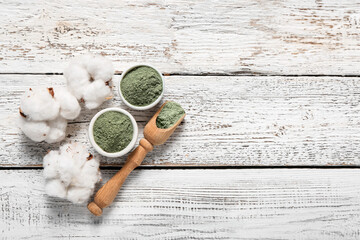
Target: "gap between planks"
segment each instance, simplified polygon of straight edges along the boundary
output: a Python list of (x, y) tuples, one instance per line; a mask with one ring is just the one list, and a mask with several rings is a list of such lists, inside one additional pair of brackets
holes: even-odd
[[(291, 166), (244, 166), (230, 165), (208, 166), (186, 165), (170, 166), (166, 165), (160, 166), (162, 165), (143, 165), (145, 166), (140, 166), (135, 169), (152, 170), (197, 170), (201, 169), (208, 170), (217, 170), (215, 169), (223, 170), (227, 170), (236, 169), (240, 170), (255, 169), (360, 169), (360, 166), (303, 166), (299, 165)], [(39, 170), (43, 169), (42, 165), (24, 166), (19, 166), (13, 165), (11, 166), (0, 166), (0, 171), (9, 170)], [(101, 170), (119, 170), (123, 165), (105, 165), (107, 164), (99, 166)]]
[[(346, 77), (360, 78), (360, 74), (282, 74), (260, 73), (262, 72), (256, 73), (243, 72), (225, 73), (218, 73), (214, 72), (198, 73), (174, 72), (170, 73), (162, 72), (163, 76), (190, 76), (199, 77), (203, 76), (205, 77), (209, 76), (209, 77), (213, 76), (224, 77), (276, 77), (341, 77), (348, 78)], [(31, 73), (21, 72), (15, 72), (11, 73), (7, 72), (0, 72), (0, 75), (37, 75), (41, 76), (62, 75), (64, 74), (61, 72), (49, 72), (45, 73), (35, 72)], [(113, 75), (121, 75), (123, 71), (118, 71)]]

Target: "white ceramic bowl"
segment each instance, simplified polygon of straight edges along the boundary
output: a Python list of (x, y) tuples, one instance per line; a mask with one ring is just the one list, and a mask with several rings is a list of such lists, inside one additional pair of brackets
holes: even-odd
[[(163, 77), (163, 75), (154, 67), (148, 64), (137, 64), (139, 65), (135, 65), (129, 68), (122, 73), (120, 80), (118, 84), (118, 91), (121, 98), (124, 103), (129, 107), (135, 110), (146, 110), (151, 108), (155, 106), (159, 103), (163, 96), (165, 88), (165, 83)], [(163, 89), (161, 95), (152, 103), (146, 106), (137, 106), (133, 105), (126, 100), (122, 94), (121, 87), (121, 82), (126, 74), (130, 71), (135, 68), (139, 67), (142, 66), (146, 66), (154, 69), (160, 76), (162, 81)]]
[[(133, 149), (134, 146), (137, 140), (138, 134), (138, 127), (136, 122), (133, 116), (128, 112), (127, 111), (120, 108), (112, 107), (114, 108), (107, 108), (100, 111), (94, 116), (90, 122), (89, 128), (88, 131), (88, 135), (90, 142), (95, 149), (98, 153), (104, 156), (113, 158), (122, 156), (126, 154)], [(108, 111), (116, 111), (124, 114), (129, 117), (132, 123), (133, 127), (133, 136), (131, 141), (126, 148), (125, 147), (122, 151), (113, 153), (109, 153), (100, 148), (97, 144), (94, 139), (93, 132), (93, 127), (95, 122), (99, 116)]]

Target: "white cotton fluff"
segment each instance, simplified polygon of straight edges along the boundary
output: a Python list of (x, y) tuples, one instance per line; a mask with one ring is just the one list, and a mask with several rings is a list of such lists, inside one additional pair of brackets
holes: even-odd
[(59, 113), (60, 105), (54, 98), (52, 94), (52, 88), (47, 88), (41, 87), (43, 88), (31, 88), (22, 95), (20, 102), (20, 106), (21, 112), (29, 119), (27, 120), (40, 121), (52, 120), (57, 117)]
[[(110, 88), (108, 84), (114, 74), (114, 69), (111, 61), (100, 55), (94, 55), (88, 54), (86, 55), (80, 56), (73, 59), (65, 70), (64, 75), (67, 81), (67, 85), (70, 92), (75, 95), (78, 100), (83, 99), (87, 108), (92, 109), (96, 108), (99, 106), (111, 96)], [(95, 92), (97, 94), (92, 94)]]
[(50, 128), (50, 130), (46, 139), (44, 140), (49, 143), (53, 143), (62, 141), (65, 137), (67, 124), (67, 120), (61, 117), (59, 117), (54, 120), (48, 122), (48, 124)]
[(44, 88), (29, 89), (29, 91), (25, 92), (21, 99), (20, 110), (20, 115), (19, 125), (24, 134), (32, 140), (38, 142), (45, 141), (49, 143), (61, 142), (66, 136), (67, 119), (75, 119), (80, 114), (81, 108), (77, 100), (65, 87), (51, 88)]
[(104, 98), (106, 101), (106, 98), (110, 96), (111, 92), (110, 88), (103, 81), (99, 80), (93, 82), (88, 86), (86, 87), (84, 93), (83, 98), (85, 102), (85, 106), (89, 109), (93, 109), (98, 107), (104, 102)]
[(60, 106), (60, 116), (64, 118), (70, 120), (77, 118), (80, 114), (81, 108), (75, 96), (70, 93), (66, 88), (56, 88), (54, 89), (55, 95), (54, 93), (55, 100), (59, 102)]
[(45, 156), (43, 160), (43, 163), (44, 169), (43, 173), (46, 179), (47, 178), (52, 179), (52, 178), (56, 179), (59, 178), (58, 164), (57, 162), (59, 161), (60, 157), (59, 151), (49, 151)]
[(23, 133), (32, 140), (36, 142), (46, 141), (45, 140), (50, 132), (50, 128), (48, 124), (44, 121), (32, 121), (28, 120), (22, 116), (19, 116), (18, 123)]
[(79, 100), (83, 97), (83, 88), (85, 88), (91, 83), (90, 80), (90, 76), (86, 69), (78, 64), (71, 62), (64, 72), (64, 75), (67, 81), (67, 86), (70, 92)]
[(45, 192), (50, 196), (61, 198), (66, 198), (67, 192), (67, 191), (63, 183), (58, 179), (52, 179), (48, 181), (45, 186)]
[(71, 202), (80, 204), (86, 202), (89, 198), (93, 192), (93, 189), (88, 188), (70, 187), (67, 192), (67, 199)]
[(58, 151), (50, 151), (44, 158), (43, 164), (44, 168), (44, 176), (46, 180), (46, 184), (45, 189), (47, 194), (51, 196), (63, 198), (75, 203), (84, 203), (89, 199), (94, 190), (96, 183), (100, 181), (101, 175), (99, 169), (99, 161), (91, 155), (90, 156), (86, 148), (83, 144), (74, 142), (76, 143), (63, 144)]
[(45, 141), (49, 143), (53, 143), (62, 141), (65, 137), (66, 134), (67, 120), (59, 116), (59, 117), (53, 120), (49, 121), (34, 121), (28, 120), (22, 116), (19, 116), (18, 124), (23, 133), (29, 138), (33, 141), (38, 142)]
[(106, 82), (112, 79), (112, 78), (114, 74), (114, 69), (111, 61), (102, 56), (98, 55), (97, 56), (93, 56), (93, 58), (89, 59), (87, 63), (86, 68), (88, 72), (95, 81), (100, 80)]

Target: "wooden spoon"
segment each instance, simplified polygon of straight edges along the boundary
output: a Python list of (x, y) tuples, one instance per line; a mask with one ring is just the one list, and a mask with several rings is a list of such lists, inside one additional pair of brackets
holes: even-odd
[(147, 153), (153, 150), (153, 145), (160, 145), (164, 143), (172, 134), (184, 118), (185, 114), (170, 128), (164, 129), (157, 128), (156, 123), (156, 119), (160, 112), (167, 102), (166, 101), (150, 120), (147, 124), (144, 129), (144, 138), (140, 140), (139, 145), (128, 157), (126, 162), (122, 168), (103, 186), (99, 189), (94, 198), (94, 201), (88, 204), (88, 208), (90, 212), (99, 217), (102, 213), (102, 209), (108, 206), (112, 203), (121, 187), (125, 181), (128, 175), (137, 167), (141, 164), (145, 157)]

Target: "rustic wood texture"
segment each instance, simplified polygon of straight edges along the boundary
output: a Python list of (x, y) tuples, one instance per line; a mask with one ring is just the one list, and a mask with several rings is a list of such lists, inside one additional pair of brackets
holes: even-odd
[[(36, 170), (0, 171), (0, 230), (2, 238), (29, 239), (71, 238), (82, 239), (98, 238), (103, 239), (219, 239), (334, 239), (344, 239), (348, 240), (360, 238), (360, 169), (326, 170), (321, 169), (291, 170), (282, 169), (202, 170), (142, 170), (134, 170), (114, 202), (101, 217), (95, 217), (87, 210), (86, 205), (76, 205), (59, 199), (47, 197), (44, 193), (42, 171)], [(116, 171), (103, 171), (104, 182)]]
[[(135, 170), (127, 180), (112, 204), (101, 217), (93, 217), (85, 205), (76, 205), (60, 199), (46, 197), (41, 169), (20, 170), (15, 167), (31, 168), (42, 165), (42, 158), (48, 150), (57, 149), (60, 144), (34, 143), (26, 138), (15, 125), (20, 95), (29, 87), (61, 85), (65, 83), (63, 76), (43, 74), (48, 73), (61, 73), (71, 57), (88, 52), (102, 54), (113, 60), (117, 73), (136, 63), (150, 63), (166, 75), (166, 90), (164, 99), (179, 102), (186, 110), (187, 116), (168, 141), (148, 154), (142, 165), (155, 167), (186, 166), (214, 167), (219, 166), (360, 166), (360, 2), (352, 0), (276, 0), (272, 1), (258, 0), (122, 1), (16, 0), (0, 2), (0, 180), (0, 235), (2, 239), (51, 239), (55, 238), (100, 239), (282, 239), (360, 239), (360, 169), (206, 169), (168, 170), (143, 169)], [(75, 140), (86, 144), (94, 152), (87, 140), (86, 132), (90, 119), (98, 110), (112, 106), (120, 106), (133, 114), (139, 125), (139, 140), (146, 123), (157, 110), (133, 111), (123, 104), (114, 88), (115, 97), (96, 110), (84, 110), (79, 118), (69, 123), (67, 141)], [(125, 157), (115, 159), (101, 158), (102, 166), (123, 166)], [(116, 170), (103, 170), (103, 184), (114, 174)], [(255, 77), (255, 75), (275, 75), (272, 77)]]
[[(154, 166), (177, 166), (182, 165), (195, 166), (269, 166), (350, 165), (355, 166), (360, 164), (360, 84), (360, 78), (327, 77), (210, 77), (173, 76), (165, 78), (166, 86), (164, 100), (173, 100), (180, 103), (186, 111), (187, 115), (184, 121), (164, 145), (158, 146), (145, 158), (143, 165)], [(18, 112), (19, 97), (28, 87), (40, 85), (51, 86), (65, 83), (62, 76), (14, 75), (0, 75), (0, 82), (2, 86), (0, 90), (0, 136), (1, 166), (26, 166), (41, 165), (43, 156), (50, 149), (58, 149), (58, 144), (35, 143), (27, 139), (16, 126), (14, 119)], [(77, 140), (91, 147), (86, 134), (90, 119), (98, 110), (83, 110), (80, 117), (68, 125), (69, 140)], [(120, 106), (132, 113), (139, 124), (139, 141), (143, 136), (143, 127), (160, 105), (149, 111), (135, 111), (128, 108), (121, 102), (116, 90), (114, 98), (100, 107), (100, 109), (110, 106)], [(117, 159), (102, 158), (102, 165), (113, 165), (120, 166), (124, 163), (126, 156)], [(114, 82), (118, 81), (121, 76), (115, 76)]]
[(236, 74), (354, 74), (359, 75), (360, 49), (360, 1), (348, 0), (337, 1), (331, 0), (283, 0), (269, 1), (247, 0), (234, 0), (151, 1), (147, 0), (137, 1), (74, 1), (68, 0), (46, 1), (27, 1), (15, 0), (1, 3), (2, 12), (0, 19), (2, 26), (0, 32), (0, 71), (9, 73), (20, 72), (62, 72), (69, 58), (75, 55), (90, 51), (103, 54), (115, 61), (116, 69), (121, 70), (135, 63), (148, 62), (158, 66), (163, 72), (199, 74), (207, 73)]

